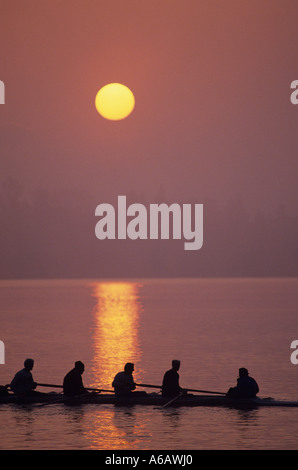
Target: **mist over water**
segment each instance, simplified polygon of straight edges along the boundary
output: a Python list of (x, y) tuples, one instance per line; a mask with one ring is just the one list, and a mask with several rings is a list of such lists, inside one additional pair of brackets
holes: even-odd
[[(199, 251), (185, 252), (183, 240), (173, 240), (172, 229), (170, 225), (170, 240), (97, 240), (95, 230), (98, 219), (95, 215), (95, 209), (99, 203), (106, 202), (117, 207), (117, 197), (106, 198), (100, 191), (97, 198), (83, 191), (52, 194), (48, 191), (34, 191), (24, 187), (18, 180), (9, 177), (0, 189), (0, 197), (2, 216), (2, 230), (0, 278), (32, 278), (149, 277), (260, 277), (298, 276), (296, 243), (298, 226), (297, 216), (291, 215), (279, 205), (271, 213), (253, 210), (240, 198), (234, 197), (226, 203), (192, 197), (187, 200), (171, 200), (164, 195), (156, 196), (151, 200), (137, 193), (127, 195), (127, 205), (139, 202), (149, 210), (150, 203), (177, 203), (204, 204), (203, 227), (203, 246)], [(127, 217), (128, 222), (133, 217)]]

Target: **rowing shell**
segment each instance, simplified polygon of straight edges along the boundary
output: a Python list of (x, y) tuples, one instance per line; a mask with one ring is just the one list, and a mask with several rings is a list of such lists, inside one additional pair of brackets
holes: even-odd
[[(23, 398), (19, 398), (11, 394), (7, 396), (0, 397), (0, 404), (24, 404), (47, 403), (55, 402), (71, 404), (101, 404), (124, 405), (122, 406), (133, 405), (162, 406), (169, 402), (169, 399), (155, 393), (149, 393), (144, 396), (134, 396), (133, 392), (131, 396), (123, 397), (117, 397), (112, 394), (90, 394), (79, 397), (75, 397), (72, 399), (61, 394), (53, 393), (45, 393), (45, 394)], [(256, 408), (264, 406), (269, 407), (277, 406), (280, 407), (298, 407), (298, 401), (275, 400), (271, 398), (237, 399), (228, 398), (224, 396), (196, 395), (186, 395), (176, 399), (170, 406), (191, 406), (196, 407), (201, 406), (205, 406), (247, 408)]]

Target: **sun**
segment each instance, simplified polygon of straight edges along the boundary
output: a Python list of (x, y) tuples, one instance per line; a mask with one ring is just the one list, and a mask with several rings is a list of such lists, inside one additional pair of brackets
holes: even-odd
[(104, 86), (100, 89), (96, 95), (95, 102), (95, 106), (100, 115), (107, 119), (112, 120), (120, 120), (125, 118), (130, 115), (134, 108), (135, 104), (135, 99), (133, 94), (131, 90), (126, 86), (122, 84), (118, 83), (111, 83)]

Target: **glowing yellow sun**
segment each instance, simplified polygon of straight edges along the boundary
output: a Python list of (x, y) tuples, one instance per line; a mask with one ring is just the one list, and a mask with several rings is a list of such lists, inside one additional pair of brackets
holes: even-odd
[(110, 83), (101, 88), (98, 92), (95, 99), (95, 104), (96, 108), (100, 115), (107, 119), (112, 120), (120, 120), (125, 118), (133, 111), (135, 104), (135, 99), (133, 94), (130, 89), (126, 86), (122, 84), (118, 83)]

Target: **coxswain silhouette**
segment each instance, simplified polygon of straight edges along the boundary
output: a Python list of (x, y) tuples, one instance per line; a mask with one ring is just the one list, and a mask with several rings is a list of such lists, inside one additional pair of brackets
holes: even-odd
[(236, 398), (255, 398), (259, 391), (259, 387), (255, 379), (249, 376), (248, 370), (245, 368), (239, 368), (239, 376), (237, 379), (237, 386), (229, 389), (227, 393), (227, 397)]

